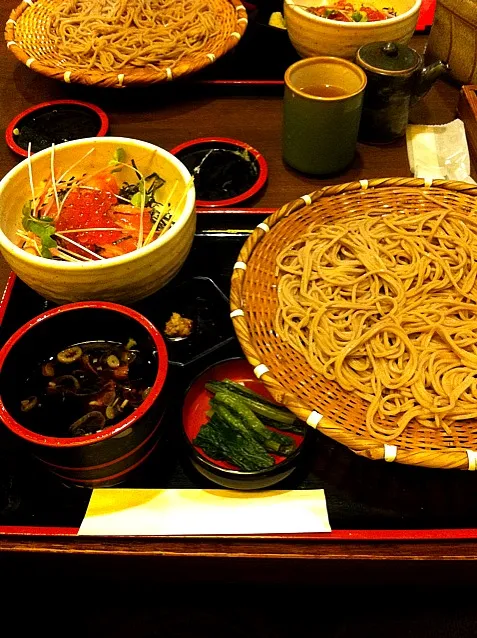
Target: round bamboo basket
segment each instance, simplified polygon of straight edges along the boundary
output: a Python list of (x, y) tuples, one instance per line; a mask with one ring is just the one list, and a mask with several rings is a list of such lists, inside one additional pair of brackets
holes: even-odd
[(345, 390), (336, 382), (330, 381), (314, 372), (304, 357), (276, 335), (273, 322), (278, 306), (276, 260), (278, 254), (295, 238), (303, 234), (312, 222), (345, 219), (347, 214), (379, 209), (386, 211), (425, 211), (430, 205), (424, 194), (468, 214), (477, 212), (477, 187), (466, 183), (442, 180), (429, 181), (418, 178), (387, 178), (367, 180), (327, 187), (284, 205), (257, 227), (244, 244), (233, 270), (231, 286), (231, 316), (238, 339), (248, 360), (254, 368), (256, 376), (262, 380), (275, 399), (289, 408), (301, 419), (358, 454), (371, 459), (435, 468), (476, 470), (477, 466), (477, 427), (463, 421), (454, 423), (451, 436), (443, 430), (431, 430), (411, 421), (402, 434), (387, 445), (367, 432), (365, 421), (368, 404), (354, 393)]
[(11, 14), (6, 24), (5, 37), (8, 49), (23, 63), (34, 71), (60, 81), (112, 88), (121, 88), (134, 85), (142, 86), (169, 81), (198, 71), (209, 65), (234, 47), (240, 40), (247, 26), (247, 13), (240, 0), (215, 0), (215, 4), (219, 6), (216, 16), (216, 23), (219, 27), (218, 33), (212, 38), (205, 40), (203, 47), (196, 51), (180, 58), (177, 62), (143, 66), (120, 66), (112, 72), (104, 72), (95, 68), (87, 69), (76, 67), (73, 58), (62, 57), (56, 49), (50, 26), (52, 13), (59, 0), (24, 0)]

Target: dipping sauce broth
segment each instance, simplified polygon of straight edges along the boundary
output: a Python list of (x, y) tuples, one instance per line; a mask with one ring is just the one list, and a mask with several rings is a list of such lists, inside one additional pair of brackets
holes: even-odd
[(132, 339), (126, 344), (102, 341), (85, 342), (71, 346), (44, 361), (24, 382), (24, 398), (20, 404), (20, 421), (31, 430), (48, 436), (65, 437), (75, 437), (94, 433), (117, 423), (132, 413), (146, 397), (153, 383), (157, 365), (138, 350)]

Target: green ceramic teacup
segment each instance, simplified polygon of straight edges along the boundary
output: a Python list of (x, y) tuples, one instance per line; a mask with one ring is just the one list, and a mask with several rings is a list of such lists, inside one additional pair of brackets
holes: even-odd
[(283, 120), (283, 158), (290, 166), (304, 173), (319, 175), (337, 172), (344, 169), (353, 159), (355, 152), (366, 80), (366, 75), (360, 67), (344, 59), (332, 57), (316, 57), (302, 59), (289, 67), (285, 74), (285, 86)]

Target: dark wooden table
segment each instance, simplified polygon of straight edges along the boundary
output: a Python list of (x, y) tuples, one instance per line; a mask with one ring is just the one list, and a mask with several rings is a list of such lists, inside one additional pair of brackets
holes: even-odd
[[(477, 543), (464, 541), (414, 542), (357, 542), (353, 541), (291, 542), (279, 540), (121, 539), (68, 537), (60, 538), (9, 536), (0, 538), (0, 560), (20, 575), (37, 568), (67, 570), (73, 566), (79, 572), (94, 569), (97, 575), (107, 574), (121, 582), (139, 569), (142, 577), (162, 581), (209, 581), (254, 580), (258, 582), (336, 583), (347, 582), (433, 582), (435, 578), (464, 582), (472, 580), (477, 551)], [(284, 166), (281, 157), (281, 119), (282, 103), (280, 90), (260, 95), (234, 90), (225, 95), (225, 90), (188, 83), (140, 90), (106, 91), (54, 82), (33, 72), (21, 64), (4, 49), (0, 59), (0, 128), (3, 132), (12, 117), (29, 106), (50, 99), (75, 98), (93, 102), (104, 108), (110, 116), (110, 134), (140, 138), (168, 149), (192, 137), (217, 135), (241, 139), (258, 148), (269, 162), (269, 184), (253, 203), (254, 207), (276, 207), (324, 185), (366, 178), (410, 175), (404, 140), (384, 147), (359, 145), (355, 162), (345, 173), (330, 179), (315, 179), (303, 176)], [(431, 124), (446, 123), (455, 117), (459, 89), (439, 80), (429, 93), (412, 111), (412, 121)], [(19, 161), (4, 144), (0, 144), (0, 175), (4, 174)], [(2, 0), (0, 7), (0, 23), (4, 23), (17, 0)], [(6, 264), (0, 261), (0, 287), (4, 286), (8, 273)], [(425, 36), (416, 36), (413, 45), (422, 51), (425, 45)]]

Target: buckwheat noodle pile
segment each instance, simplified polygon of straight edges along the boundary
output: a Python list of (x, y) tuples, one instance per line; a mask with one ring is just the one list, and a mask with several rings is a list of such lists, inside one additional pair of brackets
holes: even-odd
[(368, 403), (366, 425), (371, 436), (386, 442), (397, 438), (413, 419), (423, 428), (442, 429), (450, 435), (455, 421), (477, 419), (477, 214), (465, 215), (428, 196), (428, 212), (385, 213), (379, 210), (347, 216), (344, 220), (312, 225), (304, 236), (291, 242), (276, 259), (279, 273), (278, 297), (279, 305), (274, 324), (277, 334), (304, 357), (317, 373), (337, 382), (345, 391), (354, 391)]
[[(173, 67), (185, 56), (200, 50), (206, 41), (220, 37), (220, 24), (225, 6), (217, 0), (59, 0), (52, 8), (49, 30), (56, 50), (64, 64), (71, 64), (80, 69), (92, 69), (108, 72), (115, 72), (127, 66), (144, 67)], [(225, 7), (233, 12), (232, 5)]]

